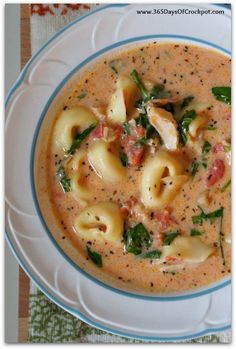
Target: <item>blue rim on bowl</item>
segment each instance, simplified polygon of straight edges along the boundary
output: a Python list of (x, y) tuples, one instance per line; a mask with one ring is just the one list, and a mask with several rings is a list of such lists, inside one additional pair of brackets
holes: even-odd
[[(207, 329), (200, 332), (185, 336), (171, 337), (151, 337), (127, 334), (120, 331), (108, 328), (107, 327), (93, 321), (85, 316), (77, 310), (65, 305), (51, 294), (37, 279), (30, 271), (20, 258), (7, 231), (6, 232), (6, 239), (14, 255), (26, 273), (35, 283), (40, 290), (51, 300), (59, 306), (92, 326), (111, 333), (130, 338), (153, 341), (172, 341), (185, 340), (201, 336), (212, 333), (226, 330), (232, 327), (228, 325), (222, 327)], [(87, 59), (79, 65), (67, 76), (53, 93), (44, 109), (39, 120), (34, 136), (31, 151), (30, 169), (31, 181), (31, 187), (35, 205), (41, 221), (49, 237), (59, 251), (72, 265), (78, 269), (78, 266), (71, 261), (69, 259), (60, 248), (48, 230), (39, 209), (33, 181), (33, 176), (34, 150), (40, 126), (52, 100), (69, 78), (83, 65), (88, 64)], [(21, 84), (27, 71), (31, 64), (40, 53), (54, 40), (63, 32), (72, 26), (85, 18), (105, 9), (112, 7), (119, 7), (126, 6), (129, 4), (112, 4), (92, 11), (88, 14), (81, 17), (70, 23), (59, 31), (40, 49), (32, 56), (22, 71), (19, 77), (7, 95), (5, 105), (7, 105), (14, 92)], [(208, 289), (188, 295), (171, 297), (156, 297), (136, 295), (119, 290), (106, 285), (81, 270), (78, 270), (90, 279), (108, 289), (127, 296), (138, 298), (162, 301), (182, 300), (200, 296), (213, 292), (221, 288), (225, 287), (231, 283), (230, 279), (221, 282), (217, 285)], [(230, 52), (218, 46), (206, 41), (200, 39), (182, 36), (168, 35), (160, 35), (159, 37), (171, 37), (177, 39), (179, 38), (193, 41), (205, 44), (227, 54), (230, 54)], [(114, 45), (112, 45), (102, 50), (95, 55), (90, 56), (90, 61), (107, 50), (112, 49)], [(158, 35), (131, 39), (132, 40), (140, 40), (157, 37)], [(128, 43), (128, 39), (126, 41), (115, 44), (116, 46)], [(212, 4), (216, 6), (221, 6), (230, 9), (227, 5)]]

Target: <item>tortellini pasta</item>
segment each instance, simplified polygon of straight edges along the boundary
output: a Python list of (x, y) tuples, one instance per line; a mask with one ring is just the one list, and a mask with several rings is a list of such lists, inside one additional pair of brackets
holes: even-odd
[(164, 207), (170, 203), (176, 195), (181, 187), (187, 180), (188, 176), (183, 174), (183, 166), (174, 156), (169, 153), (165, 151), (160, 150), (155, 156), (149, 158), (144, 166), (141, 181), (141, 197), (144, 204), (147, 208), (160, 209)]
[(132, 98), (137, 89), (135, 84), (129, 77), (121, 76), (120, 76), (117, 81), (116, 86), (116, 91), (112, 94), (110, 102), (107, 111), (108, 121), (115, 124), (121, 124), (126, 121), (126, 115)]
[(85, 184), (83, 180), (83, 177), (81, 173), (81, 166), (82, 162), (86, 159), (87, 155), (85, 151), (78, 151), (65, 165), (65, 170), (70, 166), (72, 171), (71, 180), (71, 189), (73, 197), (83, 205), (86, 205), (89, 199), (91, 199), (92, 195), (91, 191), (89, 189)]
[(162, 252), (162, 256), (161, 261), (164, 261), (166, 257), (170, 256), (179, 259), (184, 262), (195, 263), (199, 263), (205, 261), (214, 251), (213, 247), (204, 243), (199, 237), (185, 236), (177, 236), (169, 246), (163, 246)]
[(190, 136), (194, 139), (196, 139), (197, 135), (198, 135), (198, 131), (205, 127), (207, 125), (208, 121), (208, 119), (204, 116), (197, 115), (195, 119), (190, 123), (189, 127), (189, 131), (188, 131)]
[(85, 238), (89, 240), (92, 239), (101, 240), (105, 239), (114, 242), (119, 242), (122, 240), (124, 223), (120, 209), (118, 205), (114, 203), (108, 202), (103, 202), (88, 207), (79, 214), (76, 219), (74, 226), (77, 233)]
[(194, 140), (197, 138), (198, 134), (198, 132), (206, 126), (208, 122), (207, 109), (209, 106), (208, 104), (202, 103), (194, 103), (184, 109), (181, 114), (182, 115), (188, 110), (193, 110), (196, 112), (196, 116), (194, 120), (190, 123), (188, 133), (193, 140)]
[(112, 183), (117, 182), (121, 180), (125, 177), (126, 173), (125, 168), (123, 167), (118, 155), (112, 152), (112, 144), (105, 141), (101, 139), (102, 140), (97, 140), (93, 142), (89, 145), (88, 154), (88, 158), (90, 163), (95, 170), (98, 175), (104, 180)]
[(63, 111), (56, 122), (54, 134), (54, 138), (56, 145), (63, 149), (65, 152), (69, 149), (73, 141), (76, 134), (82, 131), (90, 126), (91, 124), (96, 122), (96, 119), (93, 113), (87, 108), (80, 106), (67, 110)]

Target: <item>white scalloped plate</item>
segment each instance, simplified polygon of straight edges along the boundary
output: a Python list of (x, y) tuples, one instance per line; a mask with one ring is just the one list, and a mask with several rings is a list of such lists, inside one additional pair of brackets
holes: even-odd
[(172, 10), (187, 7), (184, 5), (120, 5), (105, 6), (73, 22), (54, 36), (27, 64), (7, 97), (6, 106), (7, 119), (6, 130), (6, 238), (19, 263), (40, 289), (54, 302), (72, 314), (93, 326), (118, 335), (152, 341), (174, 341), (183, 340), (228, 329), (231, 323), (231, 287), (229, 278), (223, 280), (203, 289), (193, 292), (165, 297), (161, 296), (150, 297), (130, 294), (107, 286), (89, 276), (77, 267), (66, 257), (55, 243), (41, 216), (35, 196), (32, 175), (32, 165), (35, 141), (43, 118), (53, 99), (61, 88), (75, 72), (100, 55), (121, 46), (140, 41), (145, 41), (155, 38), (161, 41), (187, 42), (209, 47), (229, 55), (231, 44), (231, 25), (230, 10), (219, 6), (204, 4), (196, 5), (188, 4), (187, 8), (194, 9), (198, 8), (205, 9), (224, 10), (225, 14), (198, 16), (178, 15), (174, 16), (162, 15), (136, 15), (136, 9), (160, 9), (164, 7)]

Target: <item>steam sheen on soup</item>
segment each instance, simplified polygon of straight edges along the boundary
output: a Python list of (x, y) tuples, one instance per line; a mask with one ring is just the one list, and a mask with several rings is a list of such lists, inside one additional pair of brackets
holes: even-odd
[(55, 107), (45, 119), (38, 138), (35, 165), (35, 182), (40, 208), (51, 233), (64, 252), (81, 268), (99, 279), (116, 287), (142, 293), (157, 293), (180, 292), (206, 286), (230, 274), (230, 185), (231, 181), (230, 158), (231, 153), (230, 138), (231, 112), (230, 59), (216, 51), (190, 45), (153, 42), (103, 57), (83, 73), (77, 74), (76, 79), (60, 96)]

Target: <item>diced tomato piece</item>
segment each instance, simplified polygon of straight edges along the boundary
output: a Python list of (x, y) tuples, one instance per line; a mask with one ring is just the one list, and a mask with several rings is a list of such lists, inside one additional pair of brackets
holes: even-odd
[(129, 211), (127, 207), (123, 206), (122, 208), (121, 206), (121, 213), (124, 218), (125, 218), (129, 215)]
[(104, 124), (100, 123), (99, 123), (96, 127), (91, 133), (91, 137), (94, 139), (99, 139), (103, 137), (104, 135)]
[(132, 128), (132, 132), (133, 131), (135, 136), (137, 136), (137, 139), (144, 137), (146, 131), (145, 128), (139, 125), (135, 126)]
[(207, 187), (209, 187), (213, 185), (219, 180), (223, 177), (225, 170), (225, 165), (223, 160), (221, 159), (215, 159), (211, 167), (210, 168), (206, 183), (207, 185)]
[(123, 128), (122, 127), (118, 125), (118, 127), (117, 125), (114, 129), (114, 133), (117, 139), (119, 139), (121, 137), (123, 130)]
[(222, 151), (223, 152), (224, 151), (224, 147), (222, 143), (220, 142), (219, 142), (215, 144), (212, 149), (213, 151), (213, 153), (217, 153)]
[(158, 221), (160, 228), (161, 231), (163, 231), (167, 229), (173, 224), (177, 223), (176, 219), (171, 215), (172, 210), (170, 207), (166, 207), (164, 210), (157, 212), (156, 212), (154, 216)]
[(141, 146), (136, 146), (132, 144), (131, 143), (128, 147), (127, 153), (128, 157), (128, 161), (129, 165), (134, 166), (139, 166), (141, 163), (144, 151), (144, 147), (140, 145)]
[(165, 259), (168, 263), (169, 264), (177, 264), (181, 262), (183, 260), (179, 257), (169, 256), (166, 256)]
[(124, 148), (124, 152), (127, 154), (128, 158), (128, 162), (130, 166), (139, 166), (141, 163), (144, 151), (144, 146), (136, 143), (138, 141), (132, 136), (128, 135), (124, 135), (121, 141), (122, 144)]
[(138, 201), (136, 197), (131, 196), (127, 201), (123, 203), (123, 205), (121, 209), (122, 214), (126, 217), (127, 217), (133, 207), (137, 202)]

